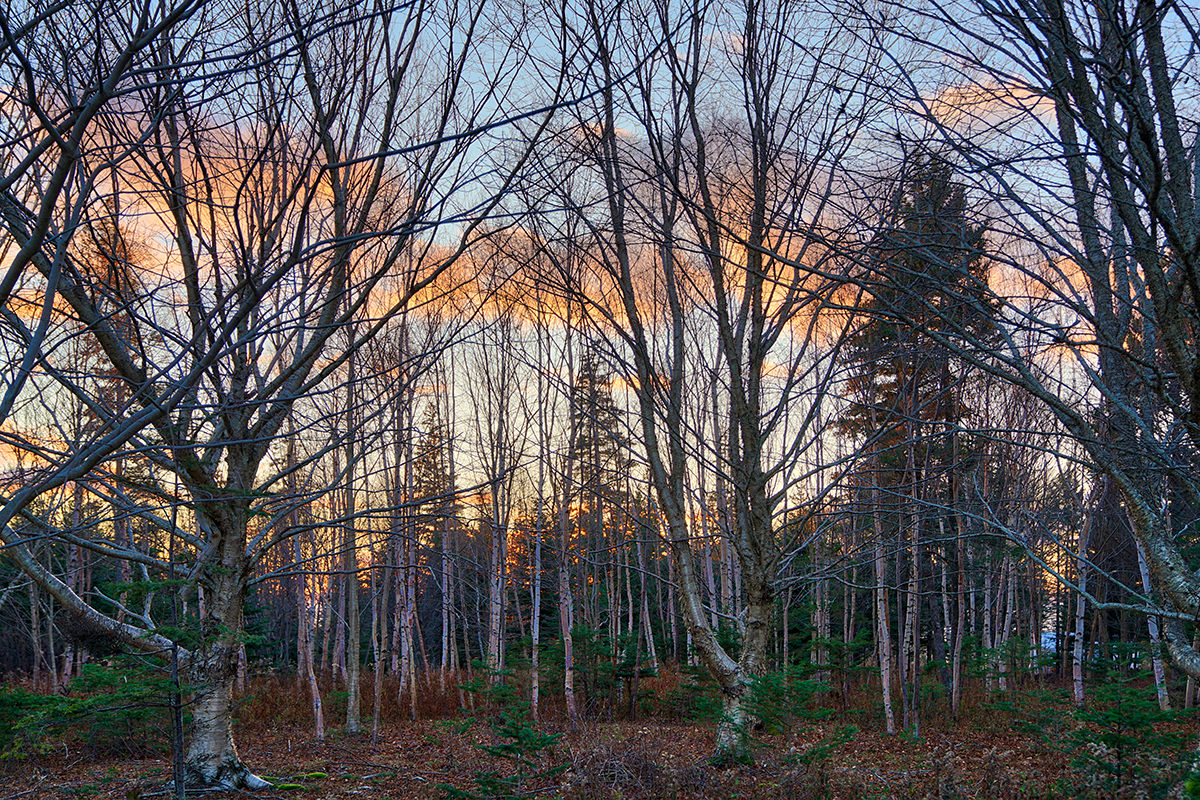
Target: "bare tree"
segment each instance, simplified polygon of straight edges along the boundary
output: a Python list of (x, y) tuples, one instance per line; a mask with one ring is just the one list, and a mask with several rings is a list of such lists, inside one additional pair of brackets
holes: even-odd
[[(481, 521), (489, 536), (486, 662), (494, 681), (504, 665), (504, 656), (509, 564), (508, 546), (514, 502), (514, 485), (523, 460), (527, 439), (527, 421), (522, 419), (520, 359), (518, 353), (518, 321), (508, 306), (510, 301), (499, 300), (483, 310), (474, 355), (474, 380), (470, 381), (468, 393), (474, 406), (475, 433), (481, 482), (486, 488), (486, 504)], [(492, 268), (502, 273), (505, 264), (493, 262)]]
[[(145, 57), (119, 112), (101, 119), (93, 138), (128, 162), (104, 207), (93, 203), (95, 176), (112, 168), (107, 160), (94, 165), (76, 205), (53, 221), (68, 230), (140, 214), (144, 232), (166, 242), (149, 268), (130, 264), (135, 279), (122, 287), (98, 284), (65, 242), (29, 225), (29, 215), (10, 214), (6, 232), (38, 271), (21, 301), (44, 294), (44, 320), (31, 331), (17, 314), (7, 315), (5, 331), (24, 343), (46, 380), (10, 382), (10, 393), (64, 391), (79, 397), (103, 422), (89, 439), (60, 453), (13, 434), (9, 442), (42, 461), (34, 479), (6, 494), (6, 554), (86, 623), (145, 651), (168, 652), (173, 643), (156, 632), (152, 609), (124, 609), (125, 622), (104, 615), (43, 566), (8, 522), (46, 488), (92, 473), (88, 488), (156, 525), (196, 555), (192, 564), (173, 563), (106, 541), (77, 541), (98, 552), (132, 560), (203, 595), (198, 647), (185, 654), (195, 690), (186, 777), (188, 786), (264, 787), (241, 762), (233, 745), (231, 706), (245, 595), (257, 559), (296, 531), (284, 522), (296, 498), (277, 494), (286, 476), (263, 467), (298, 400), (337, 376), (347, 355), (431, 286), (472, 237), (475, 227), (452, 206), (457, 196), (484, 216), (498, 188), (481, 182), (489, 167), (470, 155), (472, 145), (510, 112), (501, 89), (513, 76), (512, 43), (496, 52), (501, 68), (486, 76), (469, 74), (489, 5), (469, 4), (238, 7), (210, 4), (182, 30), (170, 29), (196, 9), (186, 5), (162, 18), (147, 5), (140, 16), (97, 14), (102, 20), (132, 20), (135, 33), (94, 96), (101, 110), (136, 53)], [(52, 356), (70, 328), (52, 325), (57, 308), (69, 308), (126, 389), (124, 405), (111, 406), (88, 391), (78, 373)], [(162, 505), (188, 504), (179, 527), (158, 509), (138, 506), (96, 466), (127, 441), (157, 476), (175, 475), (185, 497), (159, 489)], [(30, 164), (54, 148), (72, 147), (47, 119)], [(327, 347), (338, 331), (366, 317), (342, 354)], [(456, 244), (430, 244), (424, 233), (458, 225)], [(456, 91), (469, 78), (474, 86), (469, 99)], [(57, 162), (69, 171), (79, 156)], [(41, 215), (54, 218), (54, 200)]]
[[(647, 470), (665, 518), (686, 622), (694, 646), (722, 690), (726, 714), (718, 732), (718, 758), (745, 759), (748, 718), (744, 701), (751, 682), (766, 669), (779, 564), (797, 543), (785, 542), (776, 519), (796, 485), (784, 479), (784, 466), (810, 455), (816, 408), (830, 386), (832, 360), (818, 357), (818, 317), (833, 284), (820, 276), (833, 267), (823, 219), (838, 189), (834, 169), (860, 133), (870, 101), (863, 76), (875, 68), (868, 55), (840, 53), (834, 43), (852, 33), (857, 20), (807, 11), (796, 4), (749, 3), (728, 9), (653, 4), (612, 8), (586, 3), (568, 7), (564, 24), (578, 58), (570, 65), (578, 79), (599, 87), (594, 103), (580, 109), (568, 136), (575, 142), (554, 168), (574, 170), (573, 184), (559, 183), (558, 202), (580, 216), (587, 231), (589, 283), (569, 287), (582, 302), (634, 395)], [(736, 659), (722, 646), (703, 598), (701, 568), (693, 551), (685, 477), (697, 460), (716, 472), (729, 488), (742, 601), (735, 623), (743, 648)], [(685, 410), (684, 387), (692, 381), (717, 381), (726, 434), (720, 446), (695, 439), (696, 422)], [(695, 376), (688, 368), (688, 339), (710, 346), (715, 371)], [(792, 33), (803, 29), (810, 38), (804, 47), (793, 46)], [(794, 421), (783, 441), (783, 419)]]
[[(932, 77), (897, 63), (909, 86), (897, 138), (939, 139), (993, 207), (996, 268), (1002, 279), (957, 292), (957, 302), (999, 308), (1001, 341), (988, 342), (961, 327), (938, 336), (975, 365), (1026, 390), (1050, 411), (1071, 436), (1085, 465), (1117, 490), (1146, 564), (1146, 590), (1123, 607), (1161, 617), (1165, 642), (1176, 664), (1192, 676), (1200, 674), (1200, 659), (1184, 628), (1200, 614), (1200, 585), (1182, 555), (1179, 538), (1200, 509), (1196, 468), (1200, 432), (1197, 343), (1200, 241), (1197, 189), (1200, 178), (1194, 93), (1178, 76), (1194, 72), (1200, 18), (1189, 4), (1000, 1), (920, 8), (903, 30), (919, 47), (955, 58), (959, 69)], [(876, 21), (900, 30), (894, 8), (881, 9)], [(928, 303), (920, 313), (945, 314)]]

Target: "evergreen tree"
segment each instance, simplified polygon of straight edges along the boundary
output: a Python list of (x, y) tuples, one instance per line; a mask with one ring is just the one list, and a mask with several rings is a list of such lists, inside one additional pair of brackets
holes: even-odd
[(895, 448), (904, 422), (937, 424), (945, 428), (957, 425), (972, 413), (965, 396), (966, 367), (954, 353), (962, 350), (964, 337), (986, 340), (995, 323), (995, 302), (987, 293), (989, 263), (984, 228), (971, 220), (964, 187), (956, 181), (952, 165), (931, 155), (919, 156), (902, 188), (895, 221), (878, 232), (870, 246), (870, 259), (875, 268), (873, 297), (861, 308), (865, 321), (851, 340), (851, 360), (858, 368), (848, 385), (854, 402), (839, 426), (850, 434), (870, 433)]
[(421, 424), (422, 434), (416, 450), (413, 471), (413, 498), (418, 504), (416, 513), (422, 541), (438, 541), (444, 533), (447, 519), (454, 516), (456, 509), (454, 483), (450, 474), (448, 450), (450, 436), (449, 427), (441, 418), (436, 404), (431, 403), (427, 407)]
[[(617, 505), (624, 500), (624, 482), (631, 464), (622, 415), (613, 398), (611, 373), (594, 351), (589, 350), (583, 356), (570, 396), (571, 413), (575, 421), (575, 438), (571, 443), (574, 453), (575, 485), (583, 495), (583, 503), (594, 513), (598, 513), (602, 503)], [(596, 517), (599, 526), (603, 524), (603, 516)]]
[[(838, 425), (842, 433), (863, 439), (867, 457), (853, 484), (874, 536), (893, 542), (877, 552), (877, 577), (885, 574), (880, 552), (896, 553), (891, 565), (899, 595), (895, 610), (898, 677), (902, 692), (905, 725), (918, 732), (922, 641), (927, 642), (934, 660), (945, 663), (949, 621), (946, 607), (931, 601), (930, 582), (935, 573), (934, 552), (940, 552), (940, 563), (962, 563), (959, 550), (966, 520), (944, 510), (963, 510), (965, 477), (981, 456), (975, 444), (961, 436), (961, 424), (977, 410), (970, 406), (971, 371), (962, 356), (966, 341), (989, 341), (995, 324), (996, 305), (988, 299), (988, 263), (984, 228), (972, 220), (964, 187), (956, 180), (952, 166), (932, 153), (915, 157), (900, 187), (893, 220), (886, 221), (869, 245), (872, 286), (871, 298), (861, 309), (865, 321), (849, 341), (852, 376), (846, 384), (851, 403)], [(942, 679), (953, 694), (951, 670), (942, 669)]]

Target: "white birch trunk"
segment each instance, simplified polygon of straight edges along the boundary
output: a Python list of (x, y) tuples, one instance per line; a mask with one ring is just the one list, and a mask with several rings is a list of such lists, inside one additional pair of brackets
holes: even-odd
[(1086, 600), (1089, 572), (1087, 556), (1094, 509), (1090, 508), (1086, 512), (1085, 522), (1079, 537), (1077, 556), (1077, 562), (1079, 574), (1074, 623), (1074, 636), (1072, 666), (1073, 699), (1076, 707), (1082, 707), (1085, 699), (1084, 682), (1084, 653)]
[(876, 638), (886, 730), (889, 735), (896, 734), (896, 725), (891, 692), (892, 686), (890, 618), (885, 582), (886, 572), (881, 526), (876, 514), (875, 574), (876, 582)]
[[(1166, 711), (1171, 707), (1169, 695), (1166, 684), (1163, 660), (1161, 656), (1161, 643), (1159, 618), (1154, 615), (1147, 615), (1147, 623), (1151, 646), (1153, 648), (1152, 667), (1155, 683), (1158, 703), (1161, 710)], [(1148, 598), (1152, 598), (1153, 592), (1149, 570), (1144, 548), (1140, 542), (1135, 539), (1137, 549), (1140, 575), (1144, 592)]]
[(299, 578), (297, 585), (297, 596), (299, 636), (304, 655), (303, 659), (304, 673), (310, 694), (314, 721), (314, 732), (316, 741), (323, 742), (325, 737), (322, 701), (314, 665), (314, 630), (309, 618), (307, 597), (305, 589), (306, 573), (300, 566), (303, 562), (301, 537), (297, 534), (294, 538), (295, 557)]
[(497, 680), (503, 665), (503, 633), (504, 597), (506, 586), (506, 533), (497, 522), (498, 514), (491, 525), (491, 539), (490, 560), (491, 572), (488, 585), (487, 650), (487, 663), (490, 674), (490, 680)]

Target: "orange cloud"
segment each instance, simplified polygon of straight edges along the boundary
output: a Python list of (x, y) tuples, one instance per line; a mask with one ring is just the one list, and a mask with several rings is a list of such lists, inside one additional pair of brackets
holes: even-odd
[(1054, 102), (1044, 92), (1027, 84), (1013, 80), (1005, 83), (988, 80), (981, 82), (965, 82), (944, 87), (933, 95), (922, 99), (923, 111), (930, 114), (941, 124), (954, 128), (970, 127), (981, 123), (989, 127), (1018, 120), (1029, 115), (1040, 117), (1054, 113)]

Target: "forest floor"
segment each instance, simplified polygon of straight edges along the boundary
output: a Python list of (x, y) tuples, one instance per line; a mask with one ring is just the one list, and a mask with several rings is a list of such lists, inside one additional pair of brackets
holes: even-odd
[[(716, 725), (686, 719), (678, 674), (646, 680), (646, 711), (639, 720), (593, 721), (574, 733), (565, 730), (561, 697), (544, 698), (542, 731), (560, 737), (531, 755), (530, 777), (503, 796), (579, 800), (874, 799), (921, 800), (1018, 800), (1182, 796), (1180, 783), (1195, 752), (1196, 712), (1154, 717), (1153, 688), (1136, 704), (1127, 695), (1098, 706), (1086, 725), (1074, 720), (1064, 687), (1038, 686), (990, 701), (980, 693), (967, 699), (964, 716), (955, 723), (943, 701), (931, 701), (922, 714), (922, 736), (884, 734), (878, 697), (866, 692), (786, 720), (785, 732), (756, 731), (752, 764), (719, 768), (710, 764)], [(380, 735), (347, 735), (342, 729), (345, 693), (328, 689), (325, 712), (330, 724), (325, 743), (315, 742), (308, 699), (291, 678), (266, 676), (255, 680), (238, 705), (236, 735), (242, 760), (276, 787), (256, 792), (228, 791), (191, 795), (214, 799), (419, 800), (448, 797), (447, 786), (484, 797), (495, 796), (479, 790), (481, 774), (513, 775), (513, 762), (495, 756), (495, 747), (508, 743), (489, 722), (496, 718), (480, 699), (465, 717), (460, 707), (473, 701), (452, 682), (442, 689), (429, 684), (422, 692), (415, 722), (398, 706), (396, 685), (384, 685)], [(109, 717), (47, 730), (55, 735), (35, 736), (18, 758), (0, 756), (0, 800), (130, 800), (174, 797), (168, 792), (171, 764), (162, 707), (150, 705), (151, 717), (132, 718), (123, 729)], [(369, 691), (364, 691), (363, 725), (370, 731), (372, 716)], [(593, 715), (621, 716), (612, 705), (588, 710)], [(1156, 755), (1174, 746), (1174, 762)], [(1092, 759), (1092, 767), (1080, 769), (1080, 753)], [(620, 703), (597, 692), (604, 703)]]
[[(547, 763), (566, 768), (551, 779), (529, 783), (521, 790), (531, 796), (594, 799), (672, 798), (699, 800), (734, 798), (871, 798), (1052, 797), (1047, 789), (1064, 774), (1065, 761), (1053, 759), (1026, 737), (983, 729), (928, 734), (920, 740), (862, 731), (824, 759), (803, 759), (837, 724), (836, 720), (806, 727), (791, 734), (761, 737), (754, 764), (720, 769), (708, 765), (714, 734), (712, 726), (648, 721), (598, 723), (559, 740), (547, 753)], [(258, 772), (291, 789), (205, 793), (210, 798), (355, 798), (389, 800), (446, 797), (445, 784), (470, 790), (479, 772), (506, 766), (479, 748), (497, 741), (483, 725), (462, 732), (450, 722), (422, 721), (383, 725), (378, 741), (333, 732), (324, 744), (313, 741), (311, 726), (251, 724), (240, 731), (240, 755)], [(0, 800), (86, 800), (170, 797), (163, 787), (172, 770), (167, 754), (89, 756), (74, 754), (68, 749), (17, 761), (0, 762)]]

